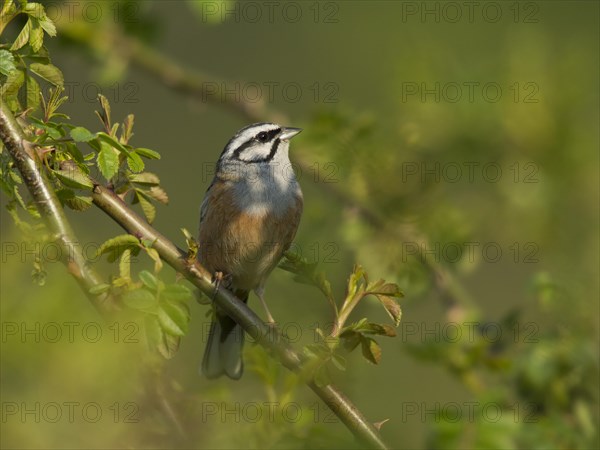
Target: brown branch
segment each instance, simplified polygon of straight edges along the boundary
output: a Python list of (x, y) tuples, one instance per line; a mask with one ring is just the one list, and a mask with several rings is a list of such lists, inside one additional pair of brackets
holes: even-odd
[[(188, 261), (186, 252), (178, 248), (126, 205), (113, 191), (99, 184), (95, 184), (92, 194), (93, 203), (114, 220), (129, 233), (139, 238), (150, 241), (163, 260), (207, 295), (213, 297), (215, 303), (238, 323), (260, 344), (272, 352), (285, 367), (295, 372), (301, 372), (305, 358), (286, 343), (280, 332), (267, 325), (250, 309), (230, 292), (222, 288), (215, 294), (211, 276), (197, 261)], [(36, 201), (40, 214), (45, 217), (51, 229), (59, 234), (61, 242), (70, 250), (77, 247), (73, 233), (49, 181), (44, 177), (43, 172), (31, 156), (32, 145), (28, 142), (16, 121), (0, 98), (0, 136), (13, 157), (17, 166)], [(369, 447), (383, 449), (387, 448), (376, 429), (348, 399), (334, 385), (320, 386), (310, 379), (308, 385), (340, 419), (346, 426), (361, 442)], [(87, 294), (91, 283), (98, 284), (100, 281), (87, 265), (81, 253), (74, 253), (75, 257), (70, 263), (77, 266), (77, 273), (86, 275), (76, 276)]]

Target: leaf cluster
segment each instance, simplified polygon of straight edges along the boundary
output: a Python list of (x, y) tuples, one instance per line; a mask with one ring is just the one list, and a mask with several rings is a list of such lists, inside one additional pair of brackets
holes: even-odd
[[(139, 204), (148, 221), (152, 222), (156, 215), (155, 203), (168, 204), (168, 196), (161, 186), (158, 176), (150, 172), (145, 172), (145, 159), (159, 159), (160, 155), (155, 150), (133, 147), (129, 143), (133, 135), (134, 115), (128, 115), (121, 124), (112, 122), (110, 104), (104, 96), (99, 95), (100, 111), (96, 112), (104, 129), (95, 133), (69, 122), (69, 117), (58, 110), (68, 99), (64, 94), (64, 77), (61, 71), (51, 63), (47, 50), (43, 44), (44, 34), (55, 36), (57, 30), (41, 4), (23, 1), (18, 4), (11, 0), (5, 3), (0, 13), (0, 33), (16, 16), (23, 15), (27, 17), (26, 23), (12, 44), (0, 45), (0, 95), (11, 111), (25, 120), (26, 129), (41, 162), (47, 167), (59, 198), (64, 206), (77, 210), (86, 210), (91, 204), (89, 193), (95, 184), (90, 169), (95, 168), (122, 199), (130, 192), (132, 204)], [(25, 209), (32, 209), (23, 199), (18, 190), (21, 181), (19, 175), (13, 169), (9, 156), (0, 152), (1, 188), (14, 202)], [(49, 85), (47, 95), (43, 95), (42, 84)], [(87, 153), (80, 146), (93, 150)]]
[[(101, 284), (92, 288), (92, 293), (97, 294), (110, 291), (121, 299), (122, 305), (141, 314), (144, 320), (146, 333), (150, 347), (158, 350), (161, 355), (166, 358), (172, 358), (177, 351), (182, 336), (187, 333), (190, 319), (190, 313), (188, 302), (192, 297), (192, 292), (186, 285), (179, 283), (165, 283), (157, 276), (162, 268), (162, 262), (158, 253), (152, 246), (152, 242), (141, 241), (129, 234), (114, 237), (103, 243), (97, 251), (98, 255), (106, 255), (109, 262), (118, 261), (119, 271), (119, 276), (112, 279), (110, 284)], [(143, 250), (154, 262), (154, 274), (144, 269), (138, 275), (139, 281), (133, 281), (131, 274), (131, 259), (138, 255)]]
[[(314, 286), (325, 296), (332, 308), (334, 317), (332, 330), (328, 333), (317, 327), (316, 331), (320, 338), (320, 342), (306, 346), (303, 351), (311, 361), (307, 366), (307, 371), (313, 372), (317, 383), (324, 385), (330, 383), (330, 368), (334, 367), (340, 370), (346, 370), (346, 361), (342, 351), (351, 352), (360, 346), (363, 357), (374, 365), (381, 361), (381, 348), (375, 337), (379, 336), (392, 337), (396, 336), (395, 327), (399, 326), (401, 318), (401, 308), (398, 299), (404, 296), (397, 284), (380, 279), (376, 281), (370, 281), (367, 273), (362, 266), (356, 265), (349, 277), (343, 301), (339, 302), (333, 292), (324, 272), (318, 270), (318, 264), (309, 262), (295, 253), (287, 252), (279, 267), (294, 274), (296, 281)], [(384, 308), (392, 320), (394, 326), (372, 322), (365, 318), (346, 325), (350, 315), (359, 303), (369, 296), (375, 297)]]
[(30, 109), (34, 110), (39, 108), (41, 90), (39, 82), (47, 82), (54, 86), (63, 86), (64, 78), (61, 71), (51, 63), (44, 41), (45, 35), (56, 36), (56, 29), (54, 23), (46, 14), (43, 7), (40, 3), (21, 2), (17, 4), (12, 0), (7, 0), (0, 11), (0, 35), (13, 19), (22, 14), (27, 18), (25, 24), (12, 44), (8, 45), (4, 44), (0, 45), (0, 94), (12, 110)]

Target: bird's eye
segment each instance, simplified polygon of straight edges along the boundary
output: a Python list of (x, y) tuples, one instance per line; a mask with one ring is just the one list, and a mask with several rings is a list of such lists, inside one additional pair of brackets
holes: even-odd
[(267, 142), (269, 137), (267, 133), (265, 132), (260, 132), (259, 134), (258, 132), (257, 139), (261, 142)]

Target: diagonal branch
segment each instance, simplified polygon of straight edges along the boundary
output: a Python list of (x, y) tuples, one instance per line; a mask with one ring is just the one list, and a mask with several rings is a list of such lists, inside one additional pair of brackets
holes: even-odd
[[(295, 372), (300, 372), (305, 358), (286, 343), (280, 332), (267, 325), (250, 309), (227, 290), (221, 289), (215, 294), (210, 273), (196, 261), (189, 261), (185, 252), (151, 226), (135, 212), (130, 209), (112, 190), (95, 183), (92, 194), (93, 203), (102, 210), (128, 232), (140, 239), (152, 241), (154, 247), (164, 261), (184, 276), (204, 293), (212, 297), (221, 309), (239, 323), (258, 343), (272, 352), (285, 367)], [(87, 294), (91, 286), (100, 283), (99, 278), (86, 263), (85, 259), (81, 253), (75, 251), (79, 246), (49, 181), (36, 163), (32, 144), (27, 141), (19, 125), (0, 98), (0, 137), (12, 156), (27, 185), (35, 200), (41, 215), (45, 217), (50, 228), (57, 234), (60, 241), (73, 256), (67, 263), (70, 271), (78, 280)], [(320, 386), (310, 379), (308, 385), (340, 419), (351, 432), (365, 445), (369, 447), (383, 449), (387, 448), (376, 429), (348, 399), (334, 385)], [(103, 306), (94, 296), (95, 305)]]
[(92, 287), (104, 282), (101, 277), (89, 264), (84, 256), (82, 247), (76, 237), (64, 213), (63, 208), (56, 195), (50, 182), (44, 172), (40, 170), (41, 163), (34, 147), (26, 138), (21, 128), (3, 100), (0, 97), (0, 138), (13, 159), (17, 168), (21, 174), (40, 214), (44, 219), (54, 238), (61, 247), (61, 260), (66, 265), (69, 272), (77, 281), (96, 308), (103, 314), (108, 314), (112, 309), (114, 299), (108, 294), (94, 295), (89, 292)]

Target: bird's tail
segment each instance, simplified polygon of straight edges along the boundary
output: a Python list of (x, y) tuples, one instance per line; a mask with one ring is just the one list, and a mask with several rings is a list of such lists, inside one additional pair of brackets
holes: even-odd
[[(216, 319), (212, 321), (202, 363), (201, 371), (209, 379), (215, 378), (225, 375), (232, 379), (238, 379), (242, 376), (243, 368), (242, 352), (244, 341), (244, 332), (242, 327), (236, 323), (233, 319), (217, 310)], [(245, 291), (237, 291), (235, 295), (246, 303), (249, 293)]]

